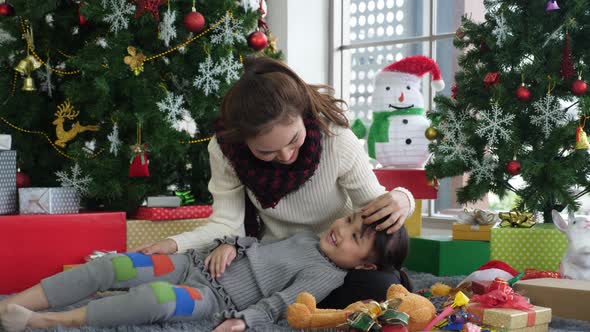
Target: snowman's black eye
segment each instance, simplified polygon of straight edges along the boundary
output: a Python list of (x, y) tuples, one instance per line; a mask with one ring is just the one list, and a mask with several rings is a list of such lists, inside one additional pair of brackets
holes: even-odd
[(390, 89), (390, 88), (388, 85), (385, 89), (387, 90), (385, 91), (389, 91)]
[(406, 89), (409, 90), (411, 89), (410, 86), (406, 86)]

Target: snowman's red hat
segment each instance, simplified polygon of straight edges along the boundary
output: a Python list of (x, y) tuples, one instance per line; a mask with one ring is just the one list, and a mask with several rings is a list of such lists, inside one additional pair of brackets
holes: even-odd
[(441, 91), (445, 85), (442, 79), (438, 65), (434, 60), (428, 57), (420, 55), (406, 57), (393, 63), (383, 69), (383, 72), (398, 72), (416, 76), (417, 81), (426, 73), (430, 73), (432, 78), (432, 86), (435, 91)]

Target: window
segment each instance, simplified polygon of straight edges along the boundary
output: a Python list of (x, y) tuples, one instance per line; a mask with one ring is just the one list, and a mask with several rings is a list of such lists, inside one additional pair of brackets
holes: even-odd
[[(331, 83), (339, 96), (348, 102), (352, 117), (360, 119), (367, 125), (372, 119), (371, 99), (374, 75), (392, 62), (407, 56), (421, 54), (436, 59), (447, 87), (439, 94), (450, 95), (457, 64), (458, 51), (453, 46), (452, 42), (460, 22), (461, 16), (467, 13), (476, 17), (484, 17), (483, 0), (332, 0), (332, 30)], [(423, 205), (423, 211), (430, 215), (454, 208), (461, 208), (456, 204), (455, 189), (461, 185), (462, 178), (441, 179), (439, 189), (439, 199)], [(433, 108), (433, 93), (429, 79), (423, 79), (422, 86), (426, 111)]]

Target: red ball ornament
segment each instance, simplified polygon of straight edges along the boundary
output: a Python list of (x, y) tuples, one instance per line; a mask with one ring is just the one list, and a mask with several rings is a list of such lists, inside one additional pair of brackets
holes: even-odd
[(202, 31), (204, 29), (205, 25), (205, 19), (203, 15), (195, 10), (193, 7), (192, 12), (191, 12), (187, 14), (184, 18), (184, 25), (187, 30), (193, 33), (198, 33)]
[(16, 187), (18, 188), (22, 188), (29, 187), (31, 182), (30, 181), (30, 177), (25, 173), (19, 171), (19, 172), (16, 173)]
[(580, 79), (578, 79), (574, 81), (571, 86), (571, 90), (575, 95), (579, 96), (585, 94), (587, 91), (587, 83)]
[(268, 40), (266, 35), (260, 31), (255, 31), (250, 34), (247, 39), (248, 45), (251, 48), (257, 51), (263, 50), (263, 49), (267, 47), (268, 43)]
[(6, 2), (0, 4), (0, 15), (8, 17), (13, 16), (15, 15), (15, 11), (14, 7), (10, 4)]
[(518, 100), (525, 102), (527, 102), (530, 100), (531, 94), (530, 90), (523, 84), (516, 89), (515, 94)]
[(506, 165), (506, 172), (509, 174), (514, 176), (520, 173), (521, 167), (521, 165), (519, 161), (515, 160), (510, 160)]

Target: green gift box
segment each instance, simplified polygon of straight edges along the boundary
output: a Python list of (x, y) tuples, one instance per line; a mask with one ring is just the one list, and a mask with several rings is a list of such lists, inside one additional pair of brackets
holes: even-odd
[(567, 243), (567, 237), (562, 233), (552, 224), (537, 224), (531, 228), (515, 228), (509, 227), (505, 228), (497, 227), (491, 229), (491, 259), (504, 261), (519, 271), (523, 271), (527, 268), (532, 268), (540, 270), (545, 270), (558, 271), (561, 259), (566, 251)]
[(410, 244), (409, 253), (404, 265), (407, 269), (418, 272), (425, 272), (440, 276), (465, 275), (469, 274), (476, 270), (482, 265), (489, 261), (490, 253), (490, 246), (489, 242), (464, 240), (452, 240), (452, 236), (419, 236), (410, 238)]

